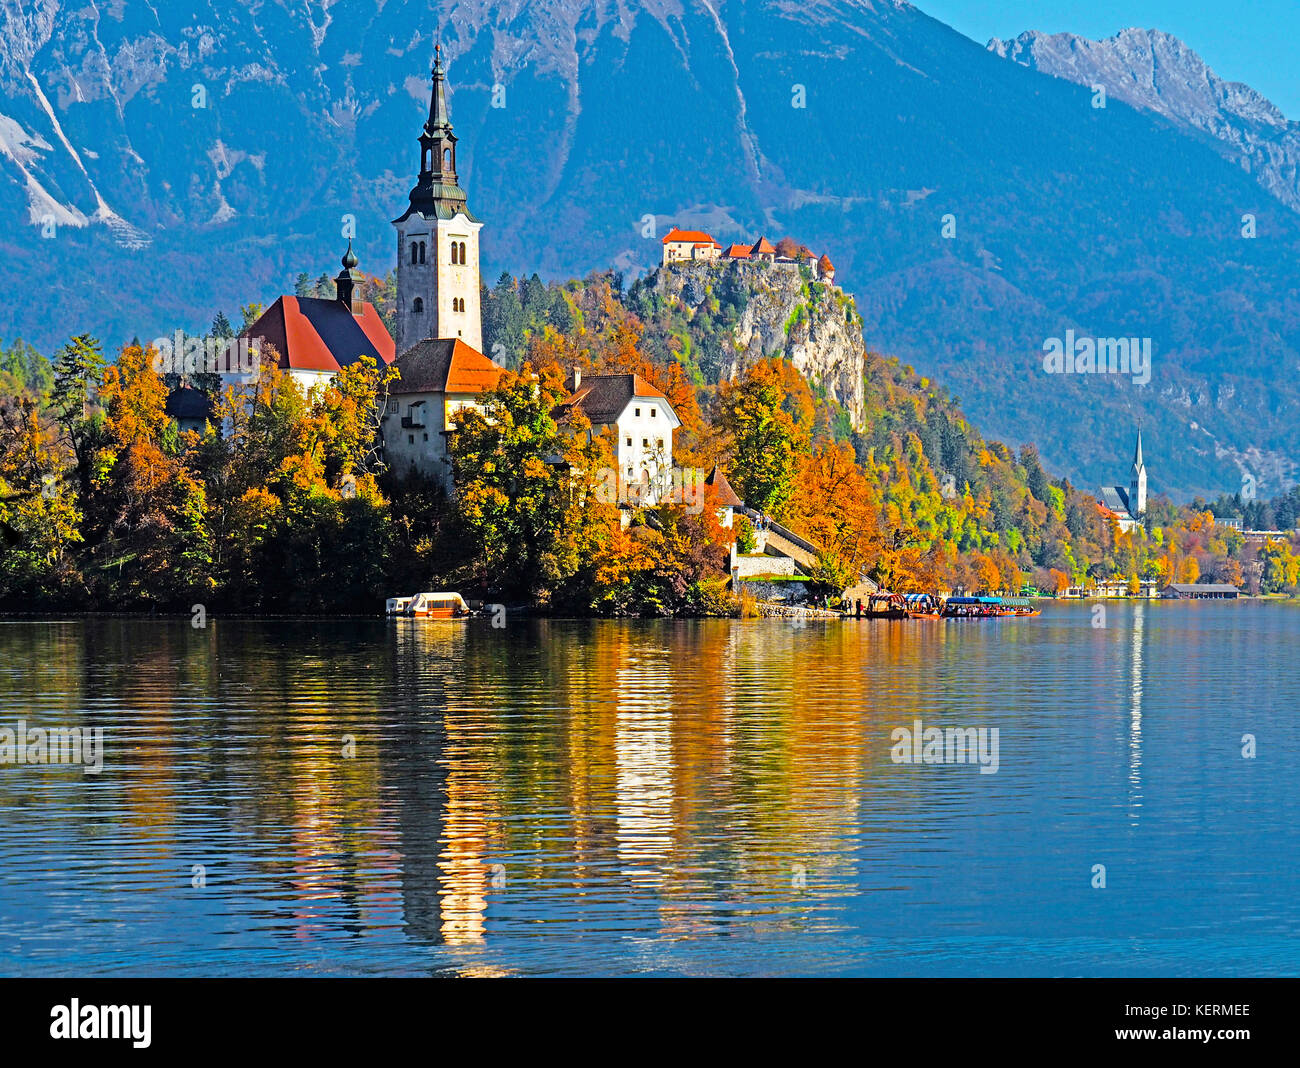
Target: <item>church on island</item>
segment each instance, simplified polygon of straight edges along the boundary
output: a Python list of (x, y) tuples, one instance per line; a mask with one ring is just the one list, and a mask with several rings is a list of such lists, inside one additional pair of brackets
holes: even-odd
[(1121, 532), (1129, 532), (1141, 526), (1147, 509), (1147, 473), (1144, 465), (1141, 432), (1139, 428), (1129, 486), (1104, 486), (1101, 490), (1100, 507), (1117, 521)]
[[(391, 338), (373, 305), (353, 299), (361, 276), (355, 273), (357, 260), (349, 242), (336, 283), (335, 300), (282, 296), (247, 330), (247, 337), (273, 345), (283, 371), (308, 388), (326, 380), (364, 355), (398, 369), (400, 376), (391, 387), (380, 430), (387, 464), (399, 474), (418, 472), (435, 478), (450, 495), (454, 490), (448, 442), (458, 411), (480, 405), (481, 395), (495, 387), (504, 369), (483, 353), (479, 237), (484, 224), (471, 212), (457, 173), (457, 139), (452, 125), (440, 45), (436, 51), (428, 116), (419, 134), (420, 166), (404, 212), (393, 221), (397, 238), (395, 338)], [(576, 369), (569, 378), (569, 394), (556, 411), (582, 410), (596, 432), (609, 428), (620, 479), (652, 487), (665, 484), (672, 471), (672, 432), (681, 422), (665, 395), (637, 374), (580, 374)], [(640, 496), (641, 503), (656, 503), (654, 493)]]

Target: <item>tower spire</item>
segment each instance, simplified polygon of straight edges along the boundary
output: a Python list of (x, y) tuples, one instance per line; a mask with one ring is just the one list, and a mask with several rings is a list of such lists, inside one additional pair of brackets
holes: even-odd
[(1129, 494), (1130, 513), (1136, 518), (1142, 516), (1146, 512), (1147, 498), (1147, 475), (1144, 464), (1140, 423), (1139, 425), (1135, 449)]
[(441, 46), (439, 41), (435, 48), (435, 61), (431, 72), (432, 86), (429, 116), (425, 129), (431, 134), (443, 129), (450, 134), (451, 128), (445, 90), (445, 75), (441, 58)]
[(417, 181), (409, 196), (409, 207), (394, 223), (397, 233), (395, 340), (399, 354), (425, 339), (459, 339), (476, 350), (482, 347), (482, 321), (480, 303), (479, 238), (482, 223), (468, 211), (466, 194), (457, 177), (457, 139), (452, 127), (446, 74), (439, 40), (432, 60), (429, 111), (419, 133), (421, 160)]
[(426, 217), (452, 218), (458, 213), (465, 213), (470, 219), (465, 191), (460, 187), (457, 174), (457, 139), (451, 123), (445, 75), (439, 42), (435, 48), (435, 57), (431, 72), (431, 89), (428, 116), (419, 133), (421, 160), (417, 183), (410, 193), (410, 207), (407, 214), (417, 213)]

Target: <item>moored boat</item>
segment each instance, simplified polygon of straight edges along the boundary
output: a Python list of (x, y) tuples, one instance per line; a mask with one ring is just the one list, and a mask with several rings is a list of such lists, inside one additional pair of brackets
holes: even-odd
[(424, 592), (408, 597), (400, 597), (389, 598), (386, 603), (387, 614), (417, 618), (440, 619), (458, 619), (467, 618), (470, 614), (470, 609), (459, 593), (447, 591), (441, 592)]
[(901, 595), (881, 591), (868, 596), (859, 618), (900, 620), (908, 618), (908, 613), (905, 600)]
[(1041, 614), (1041, 610), (1036, 607), (1030, 599), (1021, 597), (1015, 598), (1005, 598), (1004, 603), (1009, 610), (1011, 614), (1017, 617), (1035, 617)]
[(938, 619), (942, 617), (941, 611), (942, 605), (938, 599), (928, 594), (905, 594), (904, 598), (907, 617), (913, 619)]
[(1001, 597), (989, 596), (981, 596), (975, 597), (961, 596), (948, 598), (944, 605), (942, 613), (944, 618), (982, 619), (999, 618), (1015, 615), (1015, 610), (1006, 604)]

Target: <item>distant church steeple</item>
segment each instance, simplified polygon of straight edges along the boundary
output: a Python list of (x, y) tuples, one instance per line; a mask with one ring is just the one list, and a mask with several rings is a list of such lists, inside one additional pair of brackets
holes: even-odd
[(477, 350), (482, 346), (479, 277), (479, 232), (483, 224), (468, 211), (466, 192), (460, 187), (457, 172), (457, 143), (450, 117), (440, 43), (436, 49), (428, 116), (419, 135), (420, 170), (405, 213), (393, 222), (398, 232), (396, 347), (399, 355), (424, 338), (459, 338)]
[(1143, 459), (1141, 431), (1139, 426), (1137, 437), (1129, 494), (1130, 511), (1135, 517), (1145, 514), (1147, 501), (1147, 475)]

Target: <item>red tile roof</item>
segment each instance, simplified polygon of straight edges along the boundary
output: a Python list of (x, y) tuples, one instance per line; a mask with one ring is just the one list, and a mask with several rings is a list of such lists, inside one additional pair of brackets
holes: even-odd
[(826, 254), (823, 254), (818, 262), (819, 268), (822, 272), (833, 271), (834, 269), (832, 262)]
[(737, 244), (732, 244), (724, 251), (724, 256), (736, 259), (745, 259), (750, 257), (752, 246)]
[(278, 298), (245, 333), (250, 339), (263, 339), (275, 347), (279, 355), (279, 365), (282, 369), (337, 372), (363, 356), (368, 356), (383, 364), (391, 363), (395, 353), (394, 343), (373, 305), (363, 302), (357, 315), (339, 301), (319, 298), (300, 298), (286, 295)]
[(479, 393), (495, 388), (504, 369), (460, 339), (426, 339), (413, 346), (400, 356), (395, 364), (401, 376), (390, 388), (390, 394), (399, 395), (427, 392), (456, 393)]
[(682, 230), (673, 227), (662, 239), (663, 245), (672, 242), (683, 242), (711, 244), (717, 244), (712, 235), (702, 231)]
[(761, 236), (751, 250), (753, 254), (775, 254), (776, 249), (765, 237)]
[(730, 507), (734, 508), (743, 507), (743, 503), (733, 490), (720, 467), (716, 465), (705, 480), (705, 485), (713, 488), (715, 502), (720, 507)]

